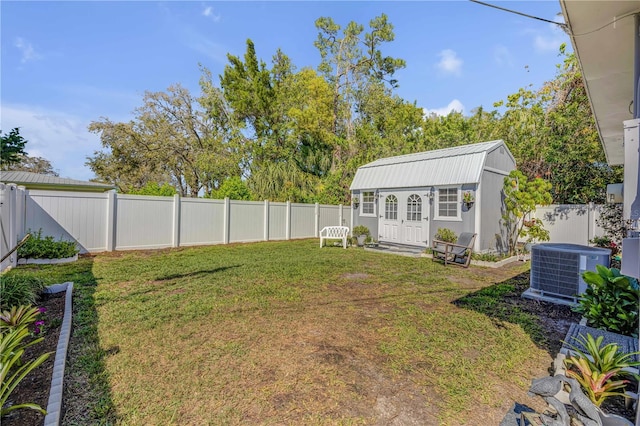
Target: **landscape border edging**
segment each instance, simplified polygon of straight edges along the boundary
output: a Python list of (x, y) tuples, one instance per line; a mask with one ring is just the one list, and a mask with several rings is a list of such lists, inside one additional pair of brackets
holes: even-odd
[(44, 420), (44, 426), (58, 426), (60, 422), (62, 404), (64, 375), (72, 324), (72, 304), (73, 282), (66, 282), (62, 284), (57, 284), (47, 287), (46, 293), (54, 294), (66, 291), (65, 300), (64, 316), (61, 327), (55, 357), (47, 408), (47, 413)]
[(21, 265), (26, 264), (61, 264), (74, 262), (78, 260), (78, 254), (74, 254), (76, 255), (66, 258), (47, 259), (35, 258), (20, 258), (17, 263)]

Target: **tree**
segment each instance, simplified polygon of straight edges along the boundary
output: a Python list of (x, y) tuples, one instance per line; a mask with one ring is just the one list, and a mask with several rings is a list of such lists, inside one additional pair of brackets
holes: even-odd
[(228, 198), (234, 200), (251, 200), (252, 198), (251, 193), (245, 182), (238, 176), (234, 176), (229, 178), (223, 182), (219, 189), (211, 193), (211, 198), (221, 199)]
[(19, 155), (19, 162), (10, 164), (5, 167), (6, 170), (17, 171), (23, 171), (54, 176), (59, 176), (57, 172), (53, 169), (53, 165), (46, 159), (41, 157), (32, 157), (26, 154)]
[(235, 145), (231, 143), (226, 133), (226, 123), (217, 121), (223, 116), (204, 109), (202, 103), (191, 95), (188, 90), (179, 85), (168, 87), (167, 92), (146, 92), (143, 100), (144, 104), (135, 110), (135, 119), (127, 123), (113, 123), (107, 119), (89, 124), (89, 130), (100, 134), (102, 144), (108, 151), (95, 153), (88, 163), (97, 176), (117, 185), (124, 193), (143, 188), (148, 182), (169, 183), (175, 187), (180, 195), (195, 197), (202, 191), (206, 195), (218, 187), (227, 177), (239, 174), (239, 156)]
[(26, 155), (24, 148), (27, 142), (19, 133), (19, 128), (16, 127), (7, 134), (2, 134), (0, 129), (0, 161), (3, 169), (12, 164), (19, 163), (22, 155)]
[(398, 83), (394, 76), (395, 72), (406, 65), (404, 60), (382, 55), (381, 44), (393, 41), (395, 37), (392, 24), (388, 22), (386, 14), (382, 14), (369, 22), (370, 32), (363, 34), (364, 26), (351, 20), (343, 30), (331, 17), (322, 17), (315, 21), (319, 33), (315, 45), (320, 52), (321, 62), (318, 68), (333, 88), (332, 117), (332, 132), (336, 137), (343, 138), (346, 146), (337, 145), (332, 160), (333, 171), (343, 162), (354, 154), (358, 149), (352, 144), (355, 134), (353, 114), (357, 113), (364, 89), (371, 83), (386, 82), (392, 87), (397, 87)]
[(254, 44), (249, 38), (243, 62), (241, 58), (228, 54), (230, 64), (225, 67), (224, 72), (220, 77), (220, 86), (224, 97), (229, 106), (235, 122), (247, 132), (248, 138), (244, 140), (250, 144), (243, 149), (249, 157), (248, 163), (254, 166), (259, 166), (266, 162), (281, 161), (292, 148), (289, 142), (286, 123), (287, 119), (286, 112), (289, 104), (281, 89), (286, 83), (293, 71), (289, 58), (280, 51), (273, 56), (273, 69), (268, 69), (265, 62), (257, 58)]
[(156, 182), (149, 182), (143, 187), (138, 189), (134, 189), (129, 192), (129, 194), (137, 195), (158, 196), (170, 197), (175, 195), (177, 193), (176, 188), (168, 183), (160, 184)]
[(549, 239), (548, 231), (544, 230), (542, 221), (534, 219), (528, 219), (531, 213), (535, 211), (537, 206), (549, 205), (553, 199), (550, 194), (551, 184), (540, 178), (529, 180), (525, 174), (518, 170), (513, 170), (504, 180), (503, 188), (504, 206), (502, 221), (507, 230), (508, 248), (511, 255), (516, 253), (517, 242), (519, 237), (527, 237), (531, 240), (545, 241)]
[(508, 145), (517, 161), (518, 167), (528, 178), (542, 177), (553, 184), (552, 195), (555, 203), (575, 203), (604, 202), (606, 184), (621, 181), (621, 167), (612, 168), (606, 165), (604, 154), (598, 135), (580, 70), (575, 54), (568, 54), (563, 44), (559, 50), (563, 60), (554, 79), (545, 83), (540, 89), (522, 88), (516, 93), (509, 95), (506, 102), (497, 102), (496, 106), (507, 106), (498, 123), (498, 134)]

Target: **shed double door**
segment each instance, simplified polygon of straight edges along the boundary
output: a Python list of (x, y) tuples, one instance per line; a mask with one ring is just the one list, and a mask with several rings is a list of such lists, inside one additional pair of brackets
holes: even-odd
[(429, 238), (428, 233), (428, 215), (429, 209), (428, 199), (422, 195), (419, 191), (415, 191), (397, 190), (399, 191), (381, 191), (378, 201), (380, 240), (384, 242), (422, 246), (426, 246)]

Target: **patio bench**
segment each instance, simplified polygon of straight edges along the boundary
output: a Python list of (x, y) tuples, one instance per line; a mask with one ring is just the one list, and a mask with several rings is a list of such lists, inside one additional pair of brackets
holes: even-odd
[(347, 240), (349, 232), (349, 228), (345, 226), (328, 226), (323, 228), (320, 232), (320, 247), (323, 247), (324, 240), (329, 239), (338, 239), (342, 240), (343, 246), (345, 250), (347, 247)]

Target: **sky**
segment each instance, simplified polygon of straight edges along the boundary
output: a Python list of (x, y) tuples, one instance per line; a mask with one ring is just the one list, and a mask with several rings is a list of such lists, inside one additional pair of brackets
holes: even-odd
[[(467, 115), (480, 106), (492, 109), (494, 103), (526, 86), (537, 88), (555, 76), (560, 58), (558, 49), (561, 43), (570, 44), (567, 36), (555, 25), (498, 10), (467, 1), (276, 1), (156, 2), (2, 1), (0, 5), (0, 128), (4, 134), (16, 126), (27, 141), (26, 150), (29, 155), (47, 158), (61, 177), (88, 180), (96, 176), (84, 163), (101, 148), (99, 135), (88, 132), (88, 125), (103, 118), (118, 122), (131, 121), (135, 107), (141, 106), (144, 91), (163, 91), (178, 82), (195, 94), (199, 93), (200, 65), (209, 69), (215, 77), (222, 74), (229, 54), (243, 56), (248, 38), (254, 42), (258, 57), (270, 64), (273, 55), (279, 47), (298, 69), (318, 66), (321, 57), (314, 45), (318, 33), (314, 23), (319, 17), (328, 16), (344, 28), (351, 20), (367, 26), (370, 20), (384, 12), (394, 27), (395, 40), (382, 46), (383, 54), (405, 59), (407, 66), (396, 74), (400, 86), (395, 92), (408, 101), (415, 102), (428, 113), (446, 114), (454, 109)], [(558, 1), (494, 2), (494, 4), (550, 20), (559, 20), (560, 6)]]

